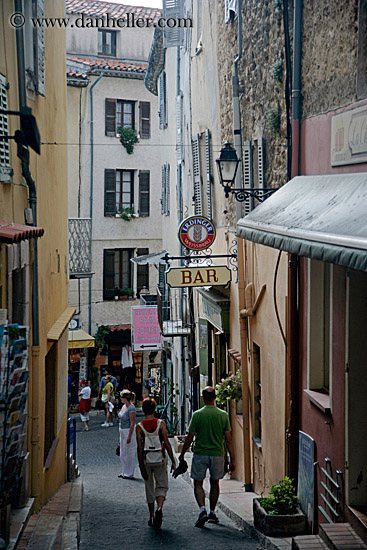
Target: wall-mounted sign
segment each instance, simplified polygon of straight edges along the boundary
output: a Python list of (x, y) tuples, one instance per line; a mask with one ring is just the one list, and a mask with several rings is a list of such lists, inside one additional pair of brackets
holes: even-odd
[(299, 430), (299, 448), (298, 471), (298, 497), (300, 500), (300, 506), (302, 510), (307, 517), (311, 533), (312, 532), (314, 509), (314, 441), (310, 436)]
[(182, 221), (179, 227), (178, 236), (181, 243), (188, 249), (199, 251), (209, 248), (215, 240), (216, 232), (214, 224), (209, 219), (202, 216), (192, 216)]
[(135, 306), (131, 308), (132, 313), (133, 347), (133, 351), (156, 350), (161, 349), (161, 332), (158, 320), (157, 306), (143, 307)]
[(68, 325), (69, 330), (75, 330), (79, 329), (79, 319), (72, 319), (69, 323), (69, 327)]
[(367, 105), (363, 106), (345, 111), (332, 116), (331, 125), (331, 165), (333, 166), (367, 162)]
[(220, 266), (210, 265), (212, 266), (188, 267), (180, 267), (170, 268), (166, 273), (166, 280), (167, 284), (174, 288), (189, 287), (196, 287), (226, 285), (231, 279), (231, 270), (226, 266)]

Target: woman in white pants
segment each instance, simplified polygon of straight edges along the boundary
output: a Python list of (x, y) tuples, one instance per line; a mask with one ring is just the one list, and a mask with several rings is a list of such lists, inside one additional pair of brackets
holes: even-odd
[(126, 389), (120, 392), (121, 401), (123, 406), (119, 414), (120, 452), (120, 458), (122, 470), (118, 477), (125, 479), (133, 479), (136, 461), (136, 451), (137, 447), (136, 442), (135, 424), (136, 414), (136, 409), (134, 405), (135, 394), (129, 390)]

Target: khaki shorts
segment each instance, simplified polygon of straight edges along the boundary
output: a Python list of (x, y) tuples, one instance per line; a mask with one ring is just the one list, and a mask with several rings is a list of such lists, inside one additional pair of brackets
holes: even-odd
[(210, 479), (215, 481), (223, 478), (224, 474), (224, 456), (219, 456), (199, 455), (194, 453), (192, 461), (191, 472), (191, 478), (197, 481), (201, 481), (205, 479), (206, 475), (207, 469), (209, 469), (210, 475)]
[(145, 486), (147, 503), (154, 503), (155, 499), (160, 496), (165, 497), (168, 490), (168, 482), (167, 463), (168, 461), (166, 456), (164, 463), (160, 465), (156, 466), (149, 465), (145, 465), (146, 470), (148, 474), (148, 478), (145, 482)]

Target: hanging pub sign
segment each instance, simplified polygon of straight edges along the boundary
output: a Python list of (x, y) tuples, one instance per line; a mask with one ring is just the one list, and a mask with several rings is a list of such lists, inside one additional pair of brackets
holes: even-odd
[(183, 246), (191, 250), (200, 251), (209, 248), (214, 242), (216, 234), (215, 226), (208, 218), (201, 216), (191, 216), (182, 221), (179, 227), (178, 234), (179, 239)]
[(191, 287), (196, 287), (226, 285), (231, 281), (231, 270), (226, 266), (220, 266), (212, 265), (210, 266), (188, 267), (178, 267), (170, 268), (166, 273), (166, 280), (167, 284), (174, 288)]

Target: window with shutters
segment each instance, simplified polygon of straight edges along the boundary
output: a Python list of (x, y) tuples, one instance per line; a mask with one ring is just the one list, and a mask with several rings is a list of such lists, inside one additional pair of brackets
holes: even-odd
[(150, 215), (150, 171), (140, 171), (139, 174), (139, 215), (142, 217), (146, 217)]
[(205, 156), (206, 178), (206, 189), (207, 195), (206, 199), (207, 207), (206, 216), (211, 220), (213, 216), (212, 197), (212, 187), (213, 183), (212, 166), (211, 136), (209, 129), (205, 130)]
[(177, 159), (178, 163), (182, 163), (184, 153), (183, 152), (183, 94), (184, 93), (180, 92), (176, 99), (176, 139)]
[(141, 101), (139, 105), (140, 115), (140, 137), (143, 139), (149, 139), (151, 136), (151, 130), (150, 113), (151, 111), (150, 106), (150, 102)]
[(107, 56), (116, 57), (116, 31), (107, 30), (103, 30), (99, 29), (98, 32), (98, 54)]
[[(5, 139), (0, 139), (0, 181), (5, 182), (10, 182), (11, 180), (12, 171), (10, 165), (10, 153), (9, 140)], [(7, 96), (8, 84), (6, 80), (5, 76), (0, 74), (0, 108), (6, 110), (8, 109)], [(7, 114), (0, 114), (0, 135), (2, 136), (9, 135), (9, 123)]]
[(105, 190), (104, 213), (105, 217), (118, 215), (122, 209), (130, 208), (134, 208), (134, 170), (117, 170), (105, 169)]
[[(135, 101), (112, 99), (105, 99), (105, 135), (114, 137), (118, 135), (118, 129), (119, 127), (135, 129)], [(149, 102), (144, 102), (149, 104), (149, 134), (150, 132), (150, 106)]]
[[(184, 42), (184, 27), (177, 24), (171, 27), (167, 26), (164, 27), (164, 48), (182, 46)], [(183, 18), (184, 10), (184, 0), (163, 0), (163, 17), (166, 21), (171, 18), (177, 20)]]
[(23, 2), (24, 6), (24, 30), (23, 34), (24, 38), (24, 55), (27, 96), (34, 100), (36, 92), (41, 95), (45, 96), (45, 30), (43, 26), (38, 27), (34, 27), (32, 23), (32, 18), (43, 18), (45, 14), (44, 4), (44, 0), (32, 0), (34, 1)]
[(170, 215), (170, 165), (167, 163), (162, 166), (162, 186), (161, 209), (161, 213), (165, 215)]
[(201, 164), (200, 137), (199, 134), (192, 138), (192, 148), (193, 168), (194, 190), (194, 211), (195, 215), (203, 215), (202, 194), (202, 187)]
[(159, 82), (159, 94), (160, 106), (159, 115), (160, 129), (164, 129), (168, 127), (167, 106), (167, 101), (166, 78), (166, 74), (167, 73), (163, 72), (160, 77)]
[(130, 261), (133, 256), (133, 249), (109, 249), (104, 250), (103, 269), (103, 300), (115, 300), (115, 289), (131, 289), (133, 284), (132, 269), (132, 262)]
[[(137, 294), (140, 295), (140, 291), (144, 288), (149, 289), (149, 264), (141, 265), (137, 264)], [(149, 248), (141, 248), (136, 250), (136, 256), (141, 256), (149, 254)]]

